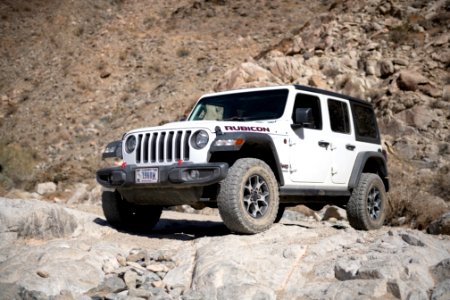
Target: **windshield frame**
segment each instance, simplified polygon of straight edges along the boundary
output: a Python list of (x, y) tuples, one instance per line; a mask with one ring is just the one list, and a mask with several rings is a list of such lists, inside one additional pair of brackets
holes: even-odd
[[(281, 88), (277, 89), (257, 90), (244, 91), (222, 94), (213, 94), (205, 96), (198, 101), (192, 111), (187, 120), (192, 121), (255, 121), (276, 120), (283, 116), (288, 101), (289, 93), (289, 88)], [(208, 110), (206, 109), (207, 105), (215, 107), (216, 111), (207, 116)], [(203, 117), (199, 117), (201, 113), (204, 113)], [(259, 109), (255, 111), (255, 107)], [(215, 115), (219, 118), (214, 118)]]

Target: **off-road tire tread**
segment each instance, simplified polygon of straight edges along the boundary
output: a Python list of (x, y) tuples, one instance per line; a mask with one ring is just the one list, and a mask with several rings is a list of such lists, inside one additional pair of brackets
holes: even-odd
[[(277, 216), (279, 201), (278, 184), (272, 171), (266, 163), (258, 159), (250, 158), (242, 158), (237, 160), (229, 170), (227, 177), (221, 182), (219, 195), (217, 201), (219, 212), (223, 221), (227, 227), (233, 232), (245, 234), (255, 234), (266, 230), (270, 228), (274, 222)], [(252, 174), (258, 173), (263, 176), (269, 188), (271, 195), (269, 209), (261, 222), (253, 222), (248, 220), (247, 213), (242, 206), (242, 194), (241, 187), (243, 182), (247, 180), (247, 175), (252, 170)]]
[[(383, 225), (385, 217), (386, 194), (384, 185), (381, 179), (377, 174), (369, 173), (362, 173), (358, 185), (353, 191), (346, 208), (348, 221), (353, 228), (359, 230), (368, 230), (379, 229)], [(367, 212), (367, 194), (373, 185), (377, 185), (382, 197), (382, 208), (380, 220), (379, 222), (373, 222)]]
[(279, 223), (281, 220), (283, 216), (286, 209), (287, 208), (283, 205), (281, 205), (279, 204), (277, 215), (274, 221), (274, 223)]

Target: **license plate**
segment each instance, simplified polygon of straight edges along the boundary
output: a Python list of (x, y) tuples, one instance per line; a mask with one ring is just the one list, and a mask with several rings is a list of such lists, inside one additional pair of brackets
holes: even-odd
[(138, 183), (157, 183), (159, 179), (159, 177), (158, 168), (143, 168), (141, 169), (136, 169), (135, 172), (135, 182)]

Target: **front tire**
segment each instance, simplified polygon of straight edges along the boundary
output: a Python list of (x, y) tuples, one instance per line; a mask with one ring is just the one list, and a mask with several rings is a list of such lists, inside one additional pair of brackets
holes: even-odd
[(347, 215), (350, 225), (357, 230), (372, 230), (381, 228), (384, 223), (386, 215), (386, 194), (384, 184), (378, 175), (370, 173), (362, 173), (360, 180), (357, 186), (353, 191), (347, 206)]
[(160, 206), (138, 205), (128, 202), (122, 197), (120, 193), (116, 191), (113, 192), (107, 191), (102, 192), (102, 208), (107, 221), (113, 227), (118, 229), (140, 233), (149, 232), (158, 222), (162, 213), (162, 207)]
[(236, 161), (229, 171), (228, 175), (221, 184), (220, 190), (217, 201), (220, 214), (226, 226), (232, 231), (237, 233), (252, 234), (258, 233), (269, 229), (274, 222), (277, 216), (279, 204), (279, 200), (278, 185), (275, 177), (269, 166), (261, 160), (252, 158), (244, 158)]

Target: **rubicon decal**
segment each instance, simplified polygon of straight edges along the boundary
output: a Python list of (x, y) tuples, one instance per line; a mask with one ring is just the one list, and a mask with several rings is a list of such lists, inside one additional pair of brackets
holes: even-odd
[(267, 127), (249, 126), (224, 126), (226, 131), (244, 131), (263, 132), (270, 132), (270, 129)]

